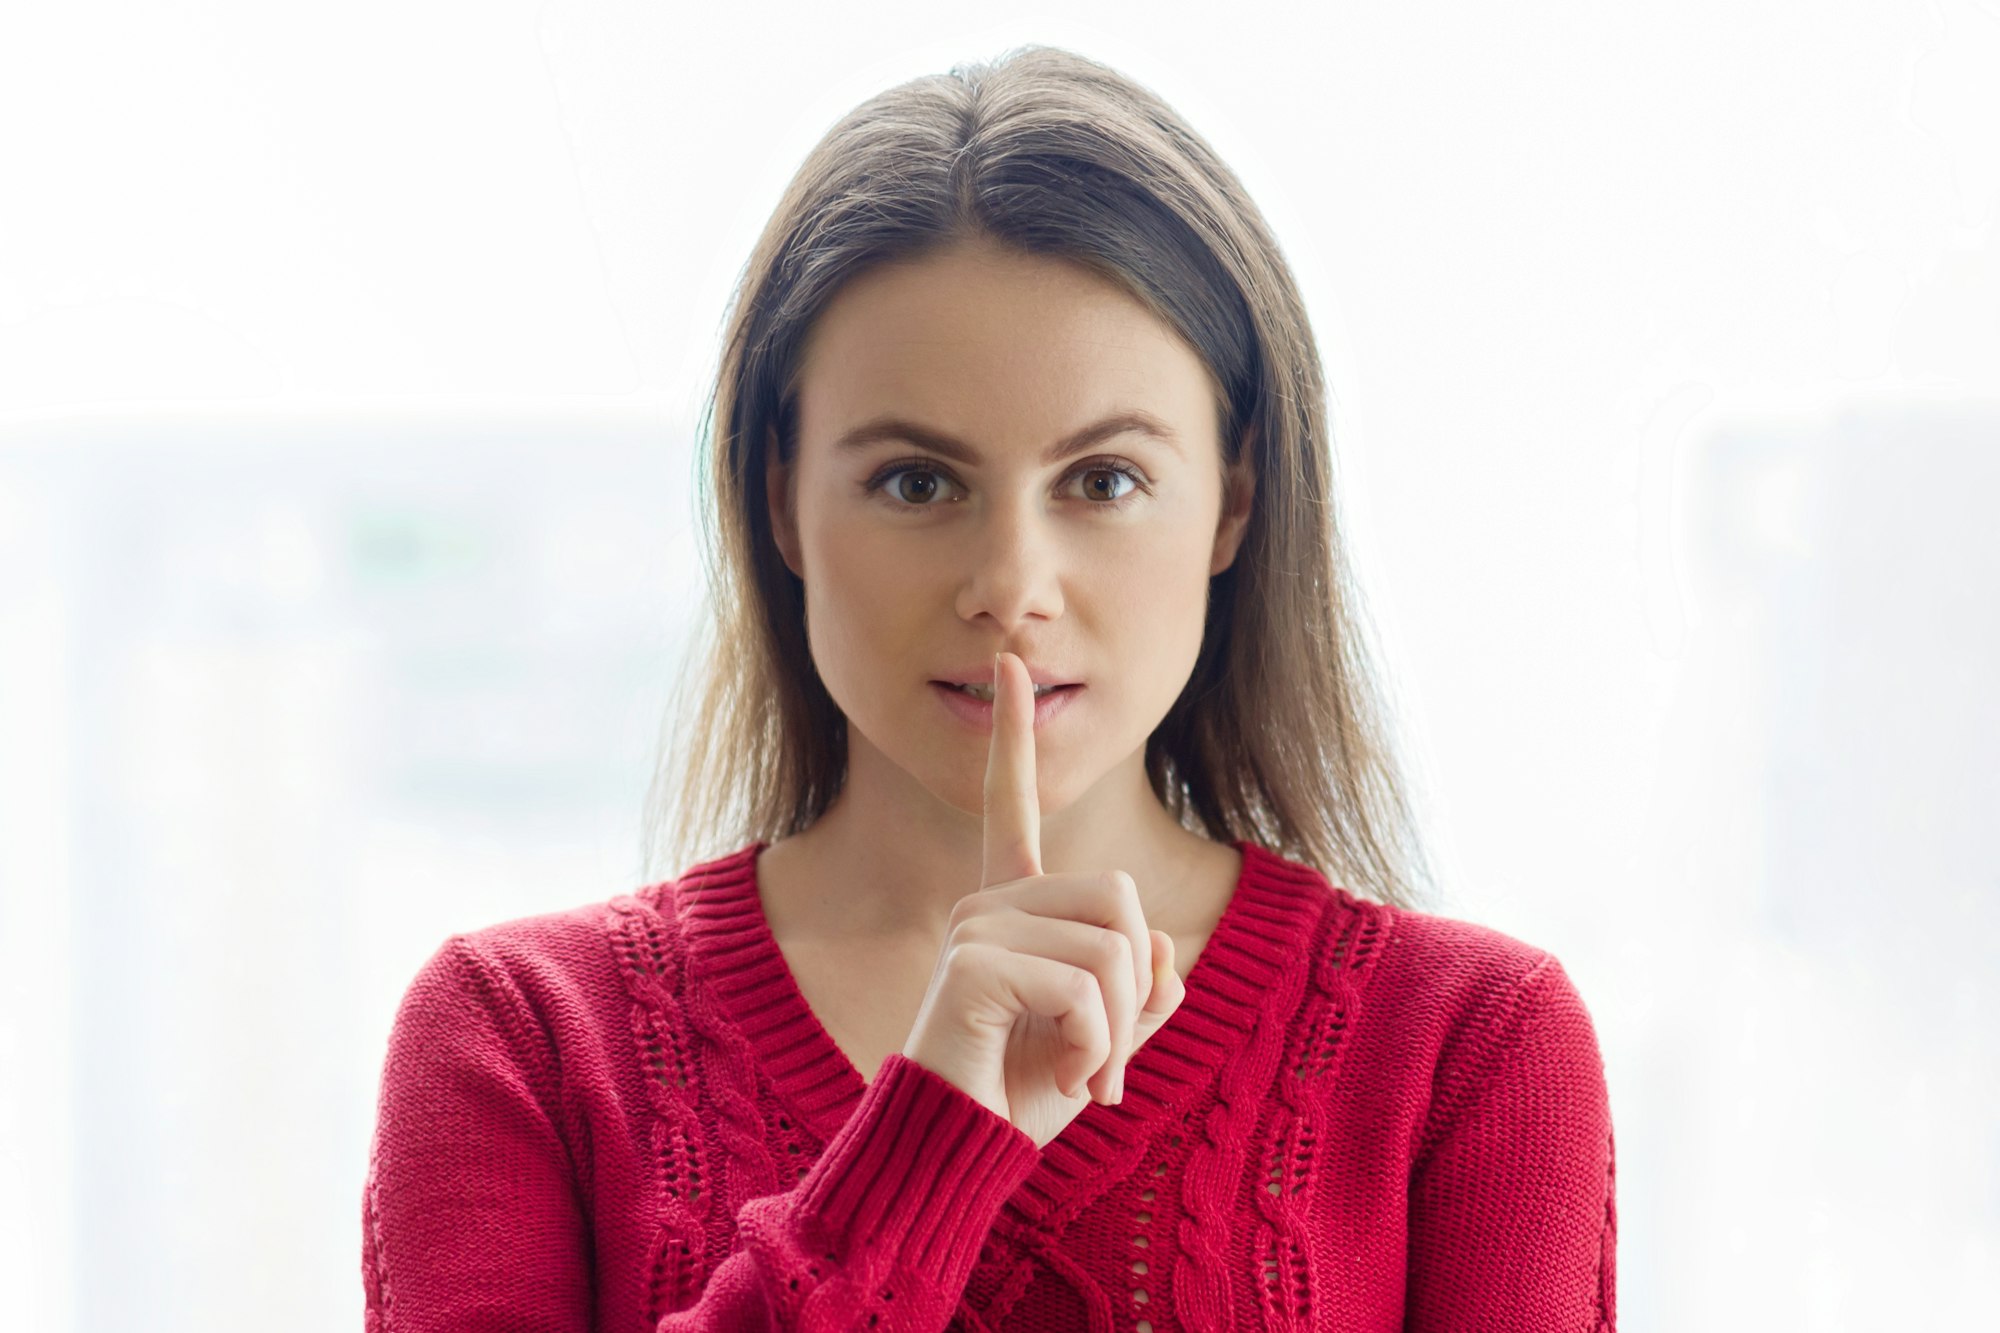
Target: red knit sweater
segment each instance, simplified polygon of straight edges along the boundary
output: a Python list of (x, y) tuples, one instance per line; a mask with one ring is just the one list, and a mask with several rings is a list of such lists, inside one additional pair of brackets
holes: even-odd
[(1592, 1333), (1615, 1328), (1613, 1143), (1603, 1065), (1589, 1013), (1556, 957), (1489, 928), (1357, 898), (1308, 868), (1246, 841), (1238, 888), (1188, 977), (1184, 1004), (1132, 1058), (1122, 1105), (1089, 1105), (1047, 1148), (899, 1052), (867, 1084), (807, 1007), (763, 916), (754, 872), (761, 841), (632, 895), (450, 936), (424, 965), (403, 999), (390, 1035), (363, 1203), (363, 1271), (369, 1333), (744, 1330), (1295, 1330)]

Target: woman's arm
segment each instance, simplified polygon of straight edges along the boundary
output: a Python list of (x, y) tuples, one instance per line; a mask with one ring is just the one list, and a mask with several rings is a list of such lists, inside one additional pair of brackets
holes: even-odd
[[(595, 1318), (591, 1244), (579, 1179), (556, 1121), (555, 1055), (503, 977), (455, 936), (421, 970), (399, 1009), (390, 1040), (364, 1202), (363, 1260), (369, 1333), (590, 1333)], [(942, 1330), (948, 1323), (999, 1207), (1040, 1160), (1031, 1138), (931, 1072), (897, 1054), (884, 1063), (853, 1114), (793, 1190), (749, 1200), (738, 1209), (736, 1250), (711, 1275), (697, 1304), (661, 1319), (661, 1333), (701, 1330)]]
[(897, 1053), (888, 1056), (850, 1118), (793, 1191), (749, 1200), (738, 1212), (738, 1248), (714, 1273), (698, 1305), (660, 1321), (658, 1333), (686, 1333), (710, 1329), (941, 1331), (954, 1313), (981, 1247), (1003, 1203), (1030, 1173), (1041, 1156), (1029, 1136), (923, 1066)]
[(1493, 1023), (1469, 1033), (1441, 1064), (1430, 1114), (1410, 1185), (1410, 1246), (1404, 1328), (1409, 1333), (1605, 1333), (1615, 1330), (1615, 1206), (1613, 1138), (1603, 1064), (1590, 1016), (1559, 961), (1545, 953), (1509, 994), (1509, 1004)]
[(527, 1021), (507, 982), (454, 936), (426, 961), (401, 1001), (389, 1038), (363, 1200), (366, 1333), (468, 1333), (514, 1329), (529, 1333), (589, 1333), (593, 1319), (590, 1238), (569, 1152), (551, 1113), (558, 1103), (556, 1056), (538, 1026)]

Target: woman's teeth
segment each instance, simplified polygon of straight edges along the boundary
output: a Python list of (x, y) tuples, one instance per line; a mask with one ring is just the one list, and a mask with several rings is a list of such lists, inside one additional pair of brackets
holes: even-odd
[[(960, 684), (957, 688), (973, 697), (989, 703), (994, 701), (993, 687), (989, 684)], [(1037, 698), (1056, 687), (1052, 686), (1036, 685), (1033, 690)]]

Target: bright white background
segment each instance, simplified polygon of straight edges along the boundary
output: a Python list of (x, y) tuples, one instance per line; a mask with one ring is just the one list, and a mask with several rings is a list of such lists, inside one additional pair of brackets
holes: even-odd
[(1454, 913), (1556, 951), (1591, 1004), (1606, 1056), (1619, 1142), (1620, 1310), (1627, 1331), (1965, 1328), (1989, 1315), (2000, 1251), (1996, 997), (2000, 488), (2000, 4), (1997, 0), (1300, 5), (1014, 4), (992, 25), (927, 4), (743, 6), (595, 1), (116, 4), (10, 5), (0, 26), (0, 1278), (12, 1329), (344, 1330), (360, 1323), (360, 1193), (386, 1027), (405, 983), (447, 932), (610, 897), (641, 882), (639, 815), (661, 710), (701, 588), (689, 521), (693, 423), (730, 287), (792, 168), (834, 117), (890, 83), (1039, 40), (1105, 59), (1166, 95), (1245, 177), (1298, 273), (1334, 385), (1340, 496)]

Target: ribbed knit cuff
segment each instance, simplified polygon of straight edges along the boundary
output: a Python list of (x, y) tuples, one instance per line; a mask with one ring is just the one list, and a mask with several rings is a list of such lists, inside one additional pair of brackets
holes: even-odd
[(843, 1244), (885, 1250), (896, 1264), (936, 1281), (948, 1294), (962, 1291), (998, 1211), (1039, 1162), (1040, 1152), (1028, 1135), (922, 1065), (896, 1051), (885, 1060), (857, 1107), (795, 1190), (800, 1207)]

